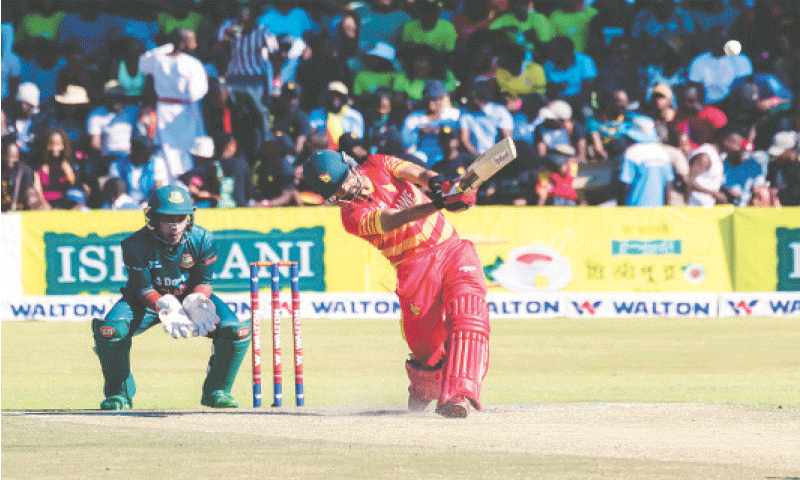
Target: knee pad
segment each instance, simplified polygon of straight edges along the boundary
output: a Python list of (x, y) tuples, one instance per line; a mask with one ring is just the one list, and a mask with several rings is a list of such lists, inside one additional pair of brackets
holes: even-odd
[(222, 322), (215, 332), (214, 338), (236, 341), (249, 339), (251, 332), (250, 319), (230, 324)]
[(488, 367), (489, 351), (489, 336), (490, 330), (487, 304), (483, 297), (474, 295), (457, 297), (447, 306), (446, 319), (448, 335), (447, 359), (445, 364), (442, 390), (438, 400), (440, 405), (448, 402), (456, 396), (460, 395), (468, 399), (476, 409), (480, 409), (480, 389)]
[(130, 326), (128, 322), (124, 320), (108, 320), (92, 319), (92, 325), (93, 335), (96, 342), (113, 342), (118, 341), (124, 338), (128, 335)]

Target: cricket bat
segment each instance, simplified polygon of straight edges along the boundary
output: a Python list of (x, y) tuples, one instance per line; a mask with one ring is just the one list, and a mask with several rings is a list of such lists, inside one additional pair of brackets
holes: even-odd
[(494, 175), (501, 169), (515, 159), (517, 155), (515, 144), (511, 138), (508, 137), (492, 146), (472, 163), (463, 174), (459, 182), (455, 184), (456, 190), (462, 193), (469, 193), (475, 190), (482, 184)]

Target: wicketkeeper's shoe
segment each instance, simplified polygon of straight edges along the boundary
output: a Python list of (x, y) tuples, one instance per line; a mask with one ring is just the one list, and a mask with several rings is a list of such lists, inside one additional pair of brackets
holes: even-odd
[(214, 408), (239, 408), (239, 403), (231, 395), (226, 392), (221, 390), (217, 390), (208, 395), (204, 395), (201, 400), (202, 405)]
[(471, 406), (470, 402), (462, 396), (456, 396), (446, 403), (437, 406), (436, 411), (438, 414), (448, 418), (464, 418), (468, 416)]
[(109, 397), (102, 401), (100, 405), (101, 410), (129, 410), (132, 408), (132, 404), (130, 400), (125, 395), (117, 394)]

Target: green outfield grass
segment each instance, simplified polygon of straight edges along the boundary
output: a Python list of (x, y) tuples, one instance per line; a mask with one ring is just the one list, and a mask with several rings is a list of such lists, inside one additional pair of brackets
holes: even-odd
[[(482, 397), (485, 404), (531, 404), (547, 402), (698, 402), (767, 405), (800, 405), (800, 322), (796, 319), (740, 318), (732, 319), (590, 319), (497, 320), (492, 323), (491, 362)], [(396, 321), (363, 319), (341, 320), (306, 319), (303, 328), (307, 405), (404, 405), (407, 385), (403, 361), (408, 355)], [(102, 379), (88, 323), (48, 322), (2, 322), (2, 409), (96, 409), (102, 399)], [(198, 338), (174, 340), (157, 327), (133, 339), (132, 364), (139, 391), (134, 400), (135, 409), (173, 409), (198, 408), (205, 367), (210, 351), (210, 340)], [(248, 355), (232, 392), (243, 406), (251, 406), (250, 364)], [(285, 404), (292, 405), (291, 338), (284, 337)], [(262, 339), (264, 354), (264, 405), (270, 404), (271, 378), (269, 336)]]

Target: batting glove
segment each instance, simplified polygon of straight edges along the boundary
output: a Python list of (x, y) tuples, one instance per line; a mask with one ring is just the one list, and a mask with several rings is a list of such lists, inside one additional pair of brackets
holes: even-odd
[(468, 209), (476, 204), (476, 192), (472, 191), (471, 193), (463, 193), (461, 192), (452, 194), (445, 197), (444, 207), (447, 211), (456, 212), (460, 212)]
[[(452, 181), (446, 180), (438, 186), (438, 194), (434, 194), (433, 202), (436, 207), (440, 209), (444, 208), (448, 211), (455, 212), (460, 212), (465, 210), (476, 204), (476, 192), (467, 193), (461, 192), (459, 188), (460, 184), (459, 180)], [(436, 179), (444, 177), (438, 176), (431, 179), (430, 183)]]
[(156, 303), (159, 319), (162, 323), (165, 331), (174, 338), (182, 337), (185, 338), (198, 335), (198, 330), (194, 323), (188, 317), (179, 300), (172, 295), (163, 295)]
[(202, 293), (193, 293), (184, 297), (183, 308), (187, 315), (196, 327), (199, 335), (205, 336), (216, 329), (220, 320), (216, 313), (216, 308), (213, 302)]
[(428, 182), (428, 186), (432, 202), (437, 209), (440, 209), (444, 207), (444, 196), (442, 192), (443, 185), (447, 182), (446, 178), (441, 175), (437, 175), (437, 176), (430, 178)]

